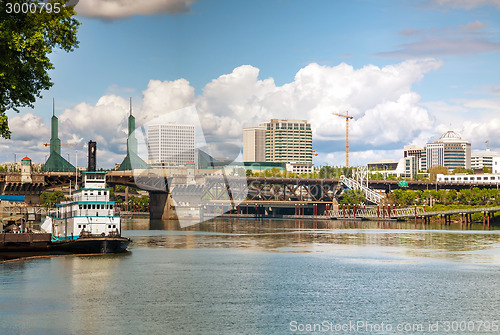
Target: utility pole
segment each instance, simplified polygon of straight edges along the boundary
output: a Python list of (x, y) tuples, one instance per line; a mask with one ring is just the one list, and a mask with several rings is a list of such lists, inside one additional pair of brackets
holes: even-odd
[(331, 113), (334, 115), (341, 116), (339, 117), (344, 117), (346, 120), (346, 167), (349, 167), (349, 125), (349, 120), (354, 118), (351, 116), (349, 116), (349, 112), (347, 110), (345, 115), (337, 113)]

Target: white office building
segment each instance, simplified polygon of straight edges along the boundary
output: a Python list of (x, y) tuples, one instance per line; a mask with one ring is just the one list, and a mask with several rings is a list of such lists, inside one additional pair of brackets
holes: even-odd
[(182, 166), (195, 161), (195, 127), (192, 125), (187, 125), (171, 123), (148, 126), (148, 159), (150, 164), (154, 166)]
[(265, 144), (266, 128), (263, 124), (262, 126), (243, 128), (243, 162), (266, 162), (266, 155)]
[(500, 157), (500, 153), (496, 152), (493, 152), (489, 150), (485, 150), (487, 151), (481, 151), (473, 152), (471, 155), (471, 168), (476, 169), (481, 169), (487, 167), (492, 167), (494, 157)]
[(499, 174), (500, 172), (500, 157), (493, 157), (492, 164), (492, 173)]

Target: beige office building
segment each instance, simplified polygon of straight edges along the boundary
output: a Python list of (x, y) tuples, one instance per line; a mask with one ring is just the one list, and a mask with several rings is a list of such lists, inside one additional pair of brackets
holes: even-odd
[(460, 135), (452, 131), (448, 131), (441, 136), (440, 139), (436, 140), (432, 143), (427, 143), (426, 150), (426, 169), (429, 169), (435, 166), (444, 166), (451, 170), (460, 167), (470, 169), (471, 167), (471, 144), (466, 140), (462, 139)]
[(265, 150), (265, 145), (266, 127), (262, 125), (261, 126), (244, 128), (243, 131), (243, 162), (262, 162), (266, 161)]
[(266, 131), (265, 134), (265, 160), (271, 162), (300, 163), (306, 163), (310, 164), (312, 169), (312, 136), (311, 125), (305, 120), (270, 119), (272, 121), (264, 123)]

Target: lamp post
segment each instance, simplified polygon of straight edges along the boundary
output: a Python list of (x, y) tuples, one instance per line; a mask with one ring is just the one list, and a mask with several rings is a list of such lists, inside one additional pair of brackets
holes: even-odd
[(77, 150), (75, 150), (75, 190), (79, 189), (78, 188), (78, 157)]

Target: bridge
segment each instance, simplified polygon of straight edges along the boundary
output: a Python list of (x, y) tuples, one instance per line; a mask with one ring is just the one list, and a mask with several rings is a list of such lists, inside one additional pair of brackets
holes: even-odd
[[(380, 203), (385, 193), (400, 188), (396, 180), (367, 180), (366, 186), (353, 179), (343, 177), (339, 179), (293, 178), (271, 177), (228, 177), (222, 174), (195, 176), (179, 176), (169, 175), (167, 170), (147, 169), (139, 171), (108, 171), (107, 182), (109, 186), (121, 185), (133, 187), (148, 191), (150, 195), (150, 213), (152, 218), (174, 218), (172, 196), (179, 202), (187, 202), (211, 206), (226, 202), (232, 206), (239, 203), (250, 206), (250, 211), (261, 212), (263, 207), (275, 207), (275, 215), (296, 213), (298, 206), (302, 206), (300, 210), (310, 213), (323, 213), (329, 209), (345, 187), (353, 189), (363, 189), (372, 203)], [(0, 194), (25, 195), (27, 202), (38, 203), (41, 192), (65, 185), (74, 184), (76, 179), (82, 180), (75, 172), (48, 172), (44, 173), (32, 173), (30, 182), (24, 181), (20, 173), (0, 173)], [(498, 183), (447, 183), (424, 181), (410, 181), (405, 189), (422, 190), (443, 189), (498, 188)]]

